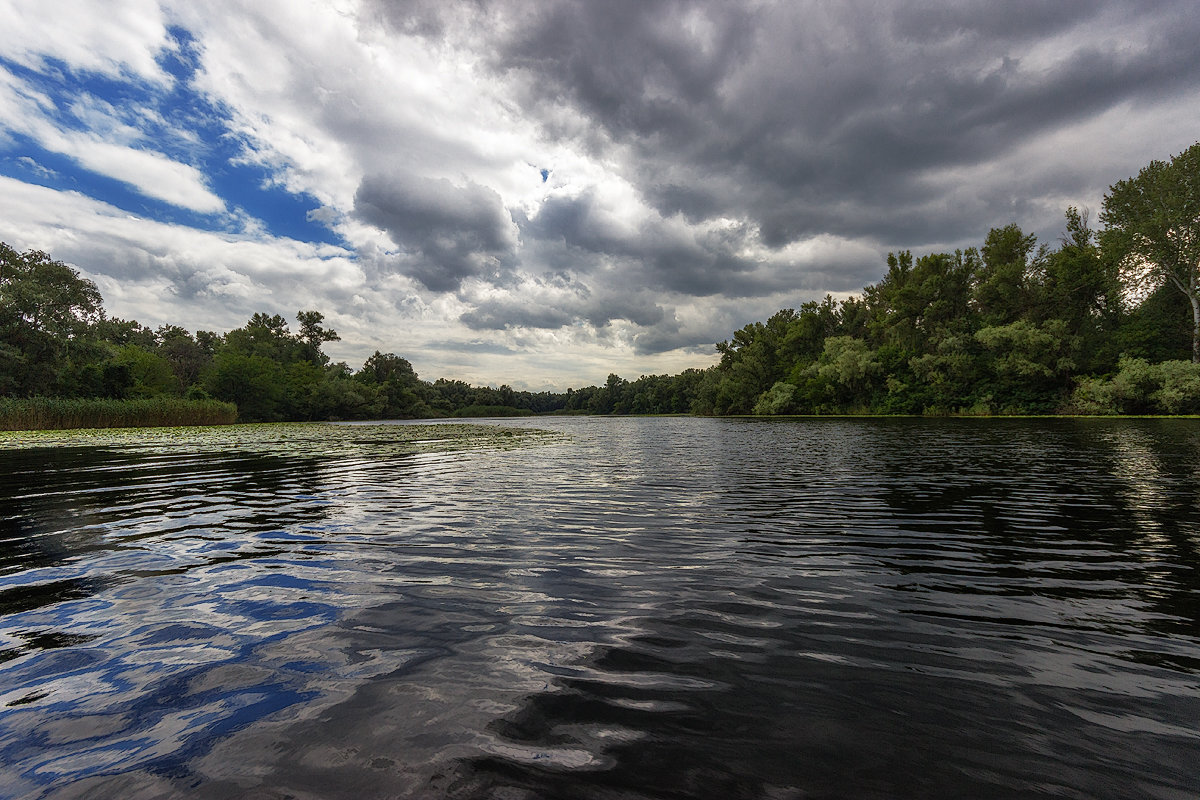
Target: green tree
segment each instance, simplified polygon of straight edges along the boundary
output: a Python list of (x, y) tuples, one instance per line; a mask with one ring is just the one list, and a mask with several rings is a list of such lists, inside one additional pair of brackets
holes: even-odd
[(212, 338), (194, 337), (185, 329), (172, 325), (162, 325), (155, 332), (155, 338), (158, 343), (157, 351), (169, 364), (176, 377), (180, 393), (197, 383), (202, 372), (211, 361), (214, 353), (214, 342)]
[(282, 418), (281, 409), (287, 382), (287, 375), (279, 363), (261, 355), (248, 355), (229, 348), (218, 353), (205, 373), (202, 382), (206, 391), (214, 398), (237, 404), (239, 412), (239, 421), (276, 421)]
[(718, 374), (711, 394), (702, 405), (715, 414), (747, 414), (751, 412), (759, 396), (776, 382), (784, 378), (786, 369), (796, 360), (798, 351), (786, 340), (798, 316), (794, 309), (782, 309), (764, 323), (758, 322), (752, 323), (735, 332), (731, 340), (717, 344), (717, 351), (722, 356), (716, 369)]
[(303, 356), (314, 363), (324, 365), (328, 363), (329, 359), (321, 350), (321, 345), (327, 342), (340, 340), (340, 336), (332, 329), (322, 327), (324, 315), (316, 311), (301, 311), (296, 315), (300, 327), (297, 339), (303, 344)]
[(1155, 160), (1142, 169), (1137, 176), (1112, 185), (1104, 199), (1101, 219), (1105, 226), (1100, 238), (1103, 248), (1117, 258), (1133, 291), (1140, 295), (1149, 287), (1166, 283), (1185, 295), (1189, 301), (1192, 317), (1192, 361), (1200, 364), (1200, 141), (1167, 162)]
[(775, 415), (792, 413), (796, 407), (796, 400), (797, 386), (782, 381), (776, 383), (760, 396), (753, 409), (754, 415)]
[(1066, 231), (1061, 240), (1061, 247), (1044, 258), (1040, 284), (1036, 288), (1036, 309), (1034, 316), (1040, 324), (1059, 319), (1065, 323), (1067, 335), (1079, 337), (1078, 363), (1081, 370), (1087, 372), (1107, 372), (1115, 367), (1119, 351), (1116, 332), (1121, 321), (1120, 286), (1113, 260), (1105, 255), (1097, 245), (1095, 235), (1089, 226), (1087, 213), (1070, 206), (1066, 212)]
[(789, 322), (780, 349), (781, 373), (788, 374), (798, 366), (805, 367), (817, 359), (822, 353), (825, 339), (836, 334), (841, 323), (841, 313), (832, 296), (827, 295), (821, 303), (810, 301), (802, 304), (797, 315)]
[(978, 268), (978, 255), (973, 249), (964, 252), (931, 254), (921, 257), (914, 265), (911, 253), (889, 254), (887, 274), (881, 282), (864, 288), (864, 298), (871, 315), (866, 332), (876, 345), (893, 344), (904, 348), (915, 354), (932, 351), (944, 337), (962, 334), (969, 325), (968, 311), (971, 299), (971, 287)]
[[(1190, 305), (1185, 295), (1169, 285), (1164, 284), (1154, 291), (1139, 304), (1122, 317), (1114, 335), (1110, 340), (1110, 346), (1120, 354), (1146, 359), (1152, 362), (1192, 358), (1192, 331)], [(1105, 369), (1092, 371), (1111, 372), (1110, 366)]]
[(287, 321), (280, 315), (269, 315), (262, 312), (256, 312), (244, 327), (230, 331), (224, 337), (224, 348), (244, 355), (261, 357), (283, 365), (289, 364), (304, 357), (300, 351), (301, 343), (289, 332)]
[(104, 318), (101, 296), (94, 283), (80, 276), (77, 271), (39, 251), (20, 253), (5, 243), (0, 243), (0, 394), (30, 395), (59, 393), (72, 368), (97, 359), (98, 354), (89, 329)]
[[(362, 368), (353, 378), (360, 383), (375, 387), (383, 399), (378, 415), (390, 419), (425, 417), (431, 416), (431, 409), (426, 399), (432, 390), (419, 379), (410, 362), (392, 353), (385, 354), (377, 351), (366, 360)], [(465, 384), (460, 384), (466, 391), (456, 392), (459, 388), (454, 382), (440, 381), (437, 389), (440, 395), (448, 399), (442, 410), (448, 413), (470, 404), (470, 387)]]
[(114, 364), (125, 367), (133, 381), (128, 394), (137, 397), (150, 397), (160, 395), (180, 394), (179, 383), (167, 359), (136, 344), (130, 343), (117, 348), (111, 360)]
[[(833, 412), (851, 409), (864, 409), (869, 406), (875, 379), (880, 373), (880, 364), (866, 342), (849, 336), (834, 336), (826, 339), (820, 359), (805, 370), (802, 376), (803, 382), (797, 395), (798, 400), (815, 412)], [(766, 403), (770, 404), (777, 395), (768, 393)], [(770, 391), (775, 392), (777, 385)]]
[(1045, 413), (1053, 411), (1060, 405), (1069, 383), (1068, 379), (1075, 366), (1074, 356), (1078, 349), (1078, 338), (1069, 335), (1066, 321), (1053, 319), (1040, 326), (1027, 320), (1019, 320), (1009, 324), (982, 328), (974, 336), (987, 353), (982, 365), (992, 377), (987, 383), (994, 404), (1004, 413)]
[(977, 272), (973, 301), (976, 309), (986, 325), (1005, 325), (1021, 318), (1030, 311), (1031, 273), (1045, 260), (1045, 250), (1038, 251), (1032, 262), (1030, 256), (1035, 253), (1036, 238), (1033, 234), (1025, 235), (1015, 223), (1001, 228), (994, 228), (989, 232), (981, 249), (982, 265)]

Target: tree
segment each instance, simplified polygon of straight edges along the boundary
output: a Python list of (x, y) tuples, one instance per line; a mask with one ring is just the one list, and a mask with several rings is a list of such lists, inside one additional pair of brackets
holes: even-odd
[(5, 243), (0, 243), (0, 357), (0, 394), (43, 394), (57, 391), (63, 372), (80, 352), (89, 348), (89, 328), (104, 317), (101, 297), (94, 283), (81, 277), (75, 270), (39, 251), (20, 253)]
[(329, 362), (329, 358), (321, 352), (321, 345), (326, 342), (339, 341), (340, 337), (334, 330), (322, 327), (325, 315), (316, 311), (300, 311), (297, 315), (297, 320), (300, 326), (298, 338), (304, 345), (305, 357), (314, 363), (323, 365)]
[(1165, 283), (1183, 293), (1188, 299), (1192, 314), (1192, 361), (1200, 364), (1200, 141), (1167, 162), (1155, 160), (1142, 169), (1137, 176), (1114, 184), (1104, 199), (1101, 219), (1106, 227), (1100, 236), (1103, 248), (1118, 258), (1125, 276), (1134, 291), (1141, 295), (1146, 289)]
[(1085, 372), (1107, 372), (1115, 368), (1120, 350), (1116, 333), (1121, 322), (1120, 288), (1112, 258), (1102, 253), (1096, 243), (1096, 237), (1088, 223), (1088, 212), (1071, 207), (1066, 210), (1066, 229), (1059, 249), (1049, 254), (1044, 261), (1040, 284), (1036, 286), (1033, 319), (1039, 323), (1060, 320), (1067, 324), (1067, 335), (1079, 337), (1078, 367)]
[(133, 396), (148, 397), (180, 393), (179, 381), (167, 359), (136, 344), (127, 344), (117, 348), (111, 360), (113, 364), (125, 367), (132, 380), (129, 391)]
[[(383, 354), (377, 350), (364, 364), (362, 369), (353, 376), (357, 382), (375, 387), (384, 401), (377, 414), (387, 418), (407, 418), (429, 416), (431, 411), (424, 398), (427, 390), (418, 377), (409, 361), (392, 353)], [(469, 404), (470, 387), (462, 383), (465, 388), (458, 405), (449, 402), (443, 409), (447, 412)], [(442, 381), (439, 388), (451, 387), (451, 383)]]
[(230, 331), (225, 335), (223, 350), (230, 350), (246, 356), (253, 355), (273, 361), (279, 364), (289, 364), (303, 357), (299, 352), (300, 343), (289, 331), (287, 322), (281, 315), (268, 315), (262, 312), (256, 312), (244, 327)]
[[(1030, 256), (1035, 253), (1036, 237), (1031, 234), (1026, 236), (1015, 223), (1001, 228), (994, 228), (989, 232), (981, 249), (982, 265), (977, 272), (973, 298), (975, 306), (987, 325), (1005, 325), (1021, 318), (1029, 309)], [(1045, 251), (1039, 251), (1032, 260), (1036, 266), (1045, 260)]]
[(229, 348), (218, 353), (205, 372), (203, 381), (205, 390), (218, 399), (235, 403), (238, 407), (240, 421), (274, 421), (280, 419), (279, 407), (284, 398), (286, 379), (284, 368), (277, 362), (261, 355), (248, 355)]
[(169, 363), (177, 379), (180, 393), (197, 383), (203, 370), (211, 362), (215, 348), (215, 341), (211, 338), (203, 342), (199, 341), (200, 336), (194, 337), (187, 331), (179, 326), (162, 325), (155, 332), (155, 338), (159, 342), (157, 350)]
[(933, 350), (942, 339), (956, 334), (967, 323), (972, 284), (978, 268), (978, 255), (973, 249), (963, 252), (929, 254), (918, 259), (915, 264), (909, 251), (888, 255), (889, 272), (881, 282), (864, 288), (864, 298), (871, 315), (868, 331), (873, 342), (879, 344), (892, 343), (916, 353)]

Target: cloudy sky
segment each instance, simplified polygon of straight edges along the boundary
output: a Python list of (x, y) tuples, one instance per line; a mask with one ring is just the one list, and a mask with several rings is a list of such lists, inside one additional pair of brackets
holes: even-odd
[(43, 249), (97, 281), (111, 316), (225, 332), (255, 313), (319, 309), (343, 338), (326, 349), (355, 368), (376, 349), (406, 356), (421, 375), (537, 389), (603, 382), (610, 371), (629, 378), (713, 363), (713, 344), (748, 322), (828, 293), (842, 297), (880, 279), (888, 250), (930, 252), (979, 244), (989, 228), (1013, 222), (1055, 244), (1069, 204), (1097, 210), (1107, 186), (1200, 140), (1200, 16), (1194, 1), (980, 0), (881, 2), (578, 0), (407, 0), (0, 0), (0, 239), (19, 249)]

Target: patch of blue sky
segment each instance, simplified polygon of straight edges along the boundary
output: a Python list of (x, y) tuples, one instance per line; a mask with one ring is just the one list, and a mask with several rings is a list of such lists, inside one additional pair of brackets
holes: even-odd
[(195, 42), (187, 30), (172, 29), (176, 47), (163, 49), (158, 64), (173, 80), (166, 85), (127, 75), (117, 78), (99, 73), (73, 70), (67, 64), (48, 59), (38, 71), (0, 57), (1, 65), (32, 89), (48, 97), (54, 105), (41, 108), (49, 123), (68, 135), (84, 135), (113, 144), (154, 152), (197, 169), (210, 190), (225, 203), (226, 212), (203, 213), (150, 196), (133, 184), (88, 168), (70, 156), (49, 150), (33, 138), (16, 132), (0, 137), (0, 174), (56, 189), (73, 190), (150, 220), (220, 232), (240, 232), (248, 218), (257, 221), (268, 234), (312, 243), (345, 244), (337, 234), (308, 215), (319, 205), (314, 197), (288, 191), (267, 168), (243, 159), (248, 145), (231, 129), (228, 112), (192, 87), (199, 61)]

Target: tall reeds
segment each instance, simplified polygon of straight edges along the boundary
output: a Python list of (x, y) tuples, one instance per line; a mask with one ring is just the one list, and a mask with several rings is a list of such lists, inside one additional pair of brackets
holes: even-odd
[(51, 430), (85, 428), (192, 426), (232, 424), (239, 414), (235, 404), (213, 400), (190, 400), (172, 397), (161, 397), (123, 400), (97, 398), (77, 399), (35, 397), (31, 398), (0, 398), (0, 430)]

